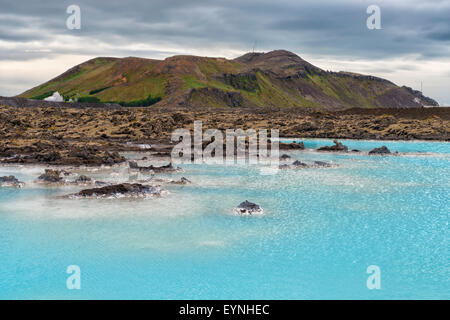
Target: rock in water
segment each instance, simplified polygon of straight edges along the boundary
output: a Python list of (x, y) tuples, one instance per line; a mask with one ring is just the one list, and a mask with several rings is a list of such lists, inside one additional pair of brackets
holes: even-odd
[(169, 164), (158, 167), (151, 165), (147, 167), (145, 166), (140, 166), (134, 161), (129, 161), (129, 165), (130, 169), (135, 169), (141, 171), (152, 171), (155, 173), (159, 173), (178, 172), (182, 170), (178, 167), (174, 167), (171, 162)]
[(175, 184), (181, 185), (190, 184), (191, 182), (190, 180), (184, 177), (181, 177), (181, 179), (177, 181), (175, 180), (170, 182), (170, 183)]
[(321, 161), (314, 161), (315, 166), (322, 167), (331, 167), (331, 165), (329, 163)]
[(26, 184), (23, 182), (19, 181), (16, 177), (12, 176), (2, 176), (4, 177), (0, 177), (0, 187), (10, 187), (21, 188)]
[(307, 168), (308, 166), (308, 165), (298, 160), (295, 160), (291, 165), (287, 164), (283, 164), (279, 166), (279, 169), (290, 169)]
[(295, 161), (291, 164), (295, 167), (308, 167), (308, 165), (298, 160)]
[(136, 183), (134, 184), (124, 183), (122, 184), (112, 185), (103, 187), (88, 189), (83, 190), (68, 197), (75, 198), (79, 197), (84, 198), (111, 198), (132, 197), (136, 197), (161, 196), (161, 189), (156, 186), (148, 186)]
[(138, 169), (140, 168), (137, 163), (138, 162), (132, 161), (127, 162), (129, 163), (130, 170), (131, 169)]
[(47, 169), (45, 169), (45, 173), (38, 177), (38, 181), (48, 183), (58, 183), (63, 181), (63, 179), (61, 176), (61, 171), (57, 170)]
[(302, 142), (294, 142), (290, 143), (279, 143), (279, 149), (282, 150), (304, 150), (305, 148), (304, 143)]
[(240, 215), (259, 215), (263, 214), (263, 209), (258, 205), (254, 203), (252, 203), (247, 200), (240, 204), (234, 209), (234, 213)]
[(84, 175), (80, 175), (75, 181), (75, 183), (83, 184), (92, 182), (92, 179), (91, 178)]
[(370, 155), (377, 154), (389, 154), (392, 152), (385, 146), (383, 146), (379, 148), (375, 148), (369, 152)]
[(348, 151), (348, 147), (344, 145), (340, 142), (336, 140), (333, 140), (334, 145), (332, 146), (325, 146), (318, 149), (318, 151), (335, 151), (346, 152)]
[(180, 168), (176, 167), (173, 166), (172, 163), (168, 163), (170, 164), (158, 167), (152, 166), (148, 167), (149, 169), (154, 171), (156, 173), (175, 172), (177, 172), (181, 170)]

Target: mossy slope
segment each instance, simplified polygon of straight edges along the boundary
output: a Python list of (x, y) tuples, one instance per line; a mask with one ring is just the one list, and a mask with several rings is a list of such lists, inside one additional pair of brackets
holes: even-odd
[(307, 107), (333, 109), (356, 107), (372, 108), (379, 107), (417, 107), (434, 100), (428, 99), (411, 90), (398, 86), (386, 80), (374, 77), (345, 72), (334, 73), (325, 71), (310, 64), (291, 52), (279, 50), (266, 53), (250, 53), (233, 60), (191, 56), (176, 56), (161, 60), (155, 60), (131, 57), (125, 58), (96, 58), (76, 66), (56, 78), (23, 93), (21, 97), (33, 99), (43, 99), (57, 90), (66, 99), (105, 102), (119, 102), (127, 106), (148, 105), (156, 103), (163, 105), (257, 107)]

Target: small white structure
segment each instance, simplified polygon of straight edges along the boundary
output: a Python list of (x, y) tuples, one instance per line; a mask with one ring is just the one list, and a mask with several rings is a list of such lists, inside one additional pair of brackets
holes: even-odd
[(52, 96), (45, 98), (44, 101), (61, 102), (65, 101), (64, 100), (63, 97), (58, 93), (60, 92), (54, 92)]

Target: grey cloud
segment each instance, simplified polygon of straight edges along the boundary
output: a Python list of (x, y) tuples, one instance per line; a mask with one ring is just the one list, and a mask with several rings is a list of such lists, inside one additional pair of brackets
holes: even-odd
[(27, 61), (51, 56), (53, 53), (48, 51), (30, 50), (19, 50), (3, 49), (0, 53), (0, 61), (3, 60), (12, 60), (16, 61), (18, 60), (23, 61)]
[(418, 70), (418, 67), (413, 65), (401, 65), (397, 67), (397, 69), (402, 70), (409, 71), (413, 71)]
[(388, 74), (396, 72), (394, 71), (396, 70), (385, 68), (364, 68), (364, 72), (368, 74)]
[(445, 41), (450, 41), (450, 25), (448, 30), (441, 30), (428, 33), (427, 36), (429, 38), (434, 40)]
[[(177, 0), (129, 1), (76, 1), (82, 10), (82, 30), (71, 32), (65, 28), (66, 8), (74, 1), (60, 1), (52, 0), (38, 3), (34, 1), (8, 2), (1, 0), (0, 4), (4, 13), (22, 17), (17, 22), (7, 25), (1, 23), (0, 39), (11, 41), (49, 41), (52, 35), (74, 34), (87, 39), (91, 38), (119, 45), (137, 42), (149, 43), (163, 41), (180, 45), (205, 47), (217, 45), (234, 47), (239, 50), (244, 50), (257, 41), (262, 50), (269, 50), (275, 48), (284, 48), (310, 54), (333, 54), (351, 56), (362, 58), (376, 58), (414, 53), (427, 57), (434, 58), (448, 54), (448, 50), (438, 50), (449, 38), (448, 18), (450, 14), (450, 6), (436, 10), (431, 7), (425, 7), (419, 11), (407, 4), (392, 6), (387, 3), (382, 5), (382, 30), (368, 30), (365, 25), (367, 16), (365, 11), (367, 3), (348, 1), (260, 1), (250, 0), (244, 1), (230, 0), (208, 1), (204, 0), (188, 1)], [(27, 18), (35, 22), (35, 29), (27, 23)], [(35, 33), (37, 27), (45, 32)], [(433, 2), (442, 5), (443, 1)]]

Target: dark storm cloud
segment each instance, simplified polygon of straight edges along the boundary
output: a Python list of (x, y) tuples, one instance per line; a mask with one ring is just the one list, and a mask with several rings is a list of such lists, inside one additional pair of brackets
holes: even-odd
[[(50, 41), (57, 35), (74, 35), (86, 39), (86, 45), (77, 49), (79, 54), (89, 53), (96, 50), (90, 46), (90, 38), (120, 47), (129, 44), (163, 42), (190, 48), (220, 46), (241, 51), (250, 50), (256, 40), (260, 50), (284, 48), (301, 53), (328, 55), (342, 55), (365, 59), (397, 56), (407, 54), (417, 54), (423, 57), (432, 58), (449, 55), (450, 25), (448, 18), (450, 14), (450, 1), (432, 1), (425, 7), (418, 0), (381, 2), (383, 30), (367, 30), (366, 25), (366, 9), (370, 2), (364, 1), (304, 1), (226, 0), (210, 1), (202, 0), (188, 1), (184, 0), (78, 1), (8, 1), (0, 0), (0, 40), (24, 43), (35, 41)], [(82, 11), (82, 29), (78, 31), (65, 29), (66, 9), (69, 4), (78, 4)], [(65, 51), (55, 46), (51, 52)], [(5, 56), (0, 52), (0, 59)]]
[(450, 42), (450, 25), (444, 28), (427, 33), (427, 36), (429, 39), (441, 41), (446, 41)]

